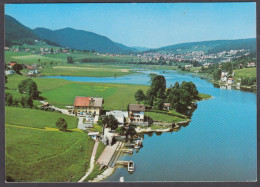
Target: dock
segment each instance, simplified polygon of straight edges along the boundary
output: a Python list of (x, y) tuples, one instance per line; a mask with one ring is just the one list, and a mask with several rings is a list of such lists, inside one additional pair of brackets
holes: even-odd
[(122, 149), (123, 154), (124, 153), (128, 153), (132, 154), (133, 153), (133, 149)]
[(121, 149), (123, 148), (124, 144), (125, 143), (120, 142), (116, 142), (114, 145), (110, 146), (106, 146), (106, 147), (99, 158), (98, 157), (97, 164), (98, 164), (104, 167), (104, 166), (109, 167), (114, 167), (121, 153)]
[(116, 165), (117, 163), (117, 165), (126, 166), (127, 168), (129, 161), (117, 161)]

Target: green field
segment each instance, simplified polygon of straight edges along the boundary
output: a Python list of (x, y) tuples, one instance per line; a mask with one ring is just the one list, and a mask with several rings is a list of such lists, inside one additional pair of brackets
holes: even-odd
[(238, 69), (234, 70), (235, 74), (235, 78), (239, 78), (240, 76), (240, 78), (249, 77), (256, 77), (256, 72), (257, 74), (256, 68), (245, 68), (243, 69)]
[[(64, 108), (68, 105), (73, 105), (75, 96), (85, 96), (96, 97), (96, 96), (104, 98), (104, 109), (109, 110), (117, 109), (120, 110), (126, 110), (127, 105), (130, 103), (136, 103), (134, 96), (135, 92), (139, 89), (143, 89), (145, 92), (148, 88), (148, 86), (140, 85), (121, 84), (99, 83), (87, 83), (75, 82), (59, 79), (54, 79), (32, 78), (37, 84), (39, 89), (42, 93), (41, 95), (46, 98), (46, 101), (58, 107)], [(20, 81), (27, 78), (26, 77), (17, 75), (8, 76), (8, 83), (5, 85), (9, 88), (16, 89)], [(14, 94), (19, 96), (18, 91), (11, 90), (11, 92), (18, 92)], [(6, 91), (9, 92), (8, 88)]]
[(200, 96), (201, 100), (210, 99), (212, 96), (208, 94), (199, 93), (199, 98)]
[(165, 111), (157, 112), (159, 111), (153, 111), (145, 112), (145, 117), (147, 117), (151, 118), (155, 121), (170, 122), (178, 122), (187, 120), (186, 116), (183, 115), (174, 110), (170, 110), (169, 112)]
[(104, 66), (98, 65), (94, 66), (86, 65), (70, 66), (64, 65), (65, 66), (60, 66), (48, 67), (41, 69), (41, 75), (44, 76), (58, 76), (56, 75), (65, 76), (76, 76), (95, 77), (114, 77), (131, 74), (134, 71), (132, 71), (125, 69), (119, 69), (113, 68), (110, 66)]
[[(27, 120), (27, 126), (23, 116), (25, 109), (10, 107), (6, 107), (6, 122), (5, 129), (6, 133), (5, 142), (6, 150), (5, 148), (6, 162), (6, 177), (14, 181), (21, 182), (65, 182), (67, 179), (71, 182), (76, 182), (84, 175), (89, 166), (89, 162), (94, 144), (94, 141), (84, 132), (80, 130), (77, 130), (69, 132), (55, 131), (52, 129), (53, 125), (52, 123), (47, 123), (43, 124), (35, 119), (43, 122), (47, 122), (51, 120), (56, 113), (47, 112), (43, 115), (40, 110), (29, 109), (26, 112), (27, 116), (31, 116), (32, 120)], [(45, 125), (50, 127), (50, 129), (42, 129)], [(62, 115), (65, 119), (68, 116)], [(17, 118), (17, 120), (11, 119), (13, 118)], [(71, 120), (75, 122), (74, 118)]]
[(38, 110), (25, 108), (13, 107), (5, 107), (5, 111), (6, 115), (5, 114), (5, 119), (8, 124), (15, 125), (24, 126), (29, 127), (42, 128), (42, 129), (46, 127), (56, 128), (56, 123), (57, 119), (61, 117), (65, 119), (67, 121), (68, 125), (68, 129), (72, 129), (77, 128), (77, 124), (78, 120), (77, 117), (65, 115), (57, 112), (49, 112)]

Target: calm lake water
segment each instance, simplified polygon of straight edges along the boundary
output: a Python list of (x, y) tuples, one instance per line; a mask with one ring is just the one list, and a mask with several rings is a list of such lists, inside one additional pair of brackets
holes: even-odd
[(135, 170), (133, 174), (129, 174), (126, 168), (119, 168), (109, 177), (103, 181), (119, 181), (119, 178), (123, 176), (126, 182), (129, 181), (256, 181), (256, 163), (257, 159), (256, 136), (256, 94), (237, 90), (226, 90), (215, 88), (212, 84), (205, 80), (195, 77), (190, 74), (180, 74), (174, 71), (148, 71), (142, 74), (131, 75), (114, 78), (72, 77), (49, 77), (52, 78), (61, 78), (72, 81), (91, 82), (123, 83), (136, 84), (143, 84), (150, 85), (148, 73), (155, 73), (164, 75), (168, 85), (173, 84), (177, 81), (193, 81), (200, 92), (212, 95), (213, 99), (202, 101), (198, 103), (198, 107), (193, 114), (192, 119), (188, 126), (182, 127), (178, 132), (166, 133), (159, 135), (153, 134), (153, 136), (144, 135), (143, 148), (131, 155), (122, 156), (119, 160), (133, 160), (135, 164)]

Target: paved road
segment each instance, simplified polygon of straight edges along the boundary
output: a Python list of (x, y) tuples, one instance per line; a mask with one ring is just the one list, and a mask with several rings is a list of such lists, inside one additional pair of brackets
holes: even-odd
[(84, 117), (78, 117), (79, 121), (78, 119), (78, 129), (86, 130), (86, 126), (83, 122)]
[(90, 174), (93, 170), (94, 168), (95, 157), (99, 142), (97, 141), (96, 141), (94, 146), (92, 154), (90, 163), (90, 167), (88, 171), (86, 173), (78, 182), (83, 182)]

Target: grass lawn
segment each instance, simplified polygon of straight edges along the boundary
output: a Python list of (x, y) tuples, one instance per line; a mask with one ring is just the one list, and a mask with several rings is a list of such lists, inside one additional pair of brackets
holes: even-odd
[(166, 113), (150, 112), (145, 112), (145, 117), (147, 117), (151, 118), (155, 121), (170, 122), (178, 122), (186, 120), (186, 119), (183, 115), (176, 112), (176, 114), (170, 115)]
[(102, 132), (102, 126), (101, 126), (97, 124), (93, 124), (93, 128), (86, 129), (90, 132)]
[(243, 69), (238, 69), (234, 70), (235, 74), (235, 78), (239, 78), (240, 76), (240, 78), (249, 77), (256, 77), (256, 68), (245, 68)]
[(94, 141), (83, 132), (48, 132), (29, 129), (24, 129), (10, 126), (6, 126), (6, 148), (5, 152), (6, 158), (6, 176), (10, 176), (14, 180), (18, 182), (24, 181), (25, 182), (63, 182), (67, 179), (72, 182), (77, 182), (85, 173), (89, 166), (89, 162), (91, 157)]
[(76, 126), (77, 118), (68, 116), (62, 114), (37, 110), (11, 107), (6, 107), (6, 120), (5, 133), (6, 147), (5, 151), (6, 159), (6, 176), (11, 177), (14, 181), (21, 182), (63, 182), (67, 179), (74, 182), (78, 181), (85, 173), (88, 168), (94, 142), (86, 133), (80, 130), (69, 132), (43, 130), (44, 127), (55, 127), (55, 122), (58, 117), (63, 117), (69, 122), (69, 128), (75, 128)]
[(115, 77), (120, 76), (127, 75), (132, 73), (132, 71), (125, 69), (116, 69), (108, 68), (107, 66), (103, 67), (98, 66), (94, 67), (74, 66), (56, 66), (52, 67), (48, 67), (41, 69), (41, 75), (48, 76), (77, 76), (96, 77)]
[(68, 124), (68, 129), (72, 129), (77, 128), (77, 121), (78, 121), (77, 117), (65, 115), (60, 113), (54, 112), (50, 112), (39, 110), (26, 108), (14, 107), (10, 107), (6, 106), (5, 109), (5, 117), (6, 123), (13, 125), (25, 126), (30, 127), (42, 128), (42, 129), (46, 127), (57, 128), (55, 122), (56, 124), (57, 119), (60, 117), (64, 118), (67, 122)]
[(211, 98), (212, 96), (207, 94), (199, 93), (199, 96), (202, 100)]
[[(104, 106), (103, 104), (105, 110), (112, 110), (116, 109), (121, 110), (126, 110), (127, 105), (130, 103), (136, 103), (134, 96), (135, 92), (139, 89), (143, 89), (145, 93), (149, 86), (141, 85), (120, 84), (102, 83), (92, 83), (76, 82), (59, 79), (32, 78), (37, 84), (39, 89), (42, 93), (41, 95), (46, 98), (49, 103), (59, 107), (63, 108), (67, 105), (73, 105), (75, 96), (89, 96), (96, 97), (96, 96), (104, 98)], [(27, 77), (16, 75), (9, 75), (8, 78), (8, 82), (5, 86), (11, 89), (17, 89), (19, 83)], [(8, 92), (10, 91), (6, 90)]]
[(141, 127), (146, 129), (148, 128), (151, 128), (152, 130), (163, 129), (167, 129), (168, 127), (161, 126), (153, 124), (148, 127)]

